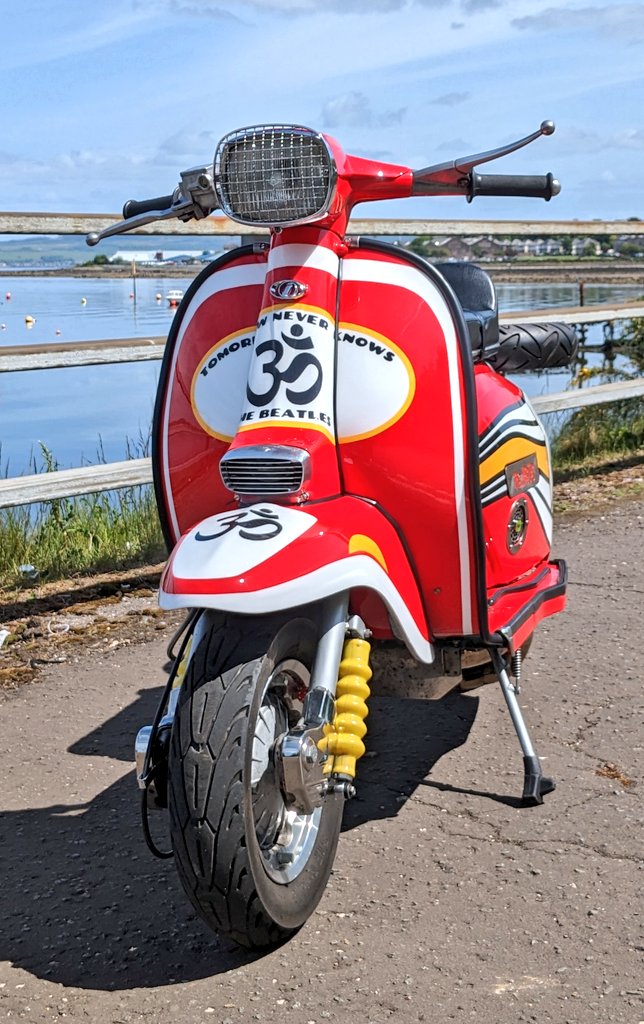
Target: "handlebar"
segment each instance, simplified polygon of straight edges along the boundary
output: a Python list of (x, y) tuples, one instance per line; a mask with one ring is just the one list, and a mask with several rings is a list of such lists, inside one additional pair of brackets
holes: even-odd
[(477, 196), (529, 197), (540, 198), (548, 201), (562, 190), (558, 180), (553, 177), (552, 172), (545, 175), (484, 175), (473, 172), (469, 176), (468, 202)]
[(139, 201), (132, 199), (125, 202), (122, 213), (124, 219), (155, 211), (164, 211), (170, 209), (173, 203), (173, 193), (165, 196)]
[[(522, 175), (480, 175), (474, 168), (521, 149), (541, 136), (550, 136), (555, 130), (553, 121), (543, 121), (538, 130), (523, 138), (496, 149), (471, 155), (411, 172), (411, 188), (407, 170), (402, 176), (398, 167), (391, 168), (405, 183), (405, 194), (420, 196), (456, 195), (465, 196), (469, 202), (476, 196), (533, 197), (549, 200), (560, 192), (560, 185), (550, 172), (544, 176)], [(191, 168), (181, 172), (180, 182), (173, 194), (140, 201), (128, 200), (123, 207), (123, 220), (87, 237), (87, 244), (94, 245), (103, 238), (141, 227), (155, 221), (176, 217), (183, 222), (206, 217), (219, 207), (219, 203), (212, 165)]]

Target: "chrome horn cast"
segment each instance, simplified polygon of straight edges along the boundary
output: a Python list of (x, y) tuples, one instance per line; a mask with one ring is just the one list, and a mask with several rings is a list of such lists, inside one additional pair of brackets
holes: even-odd
[(288, 279), (275, 282), (270, 286), (270, 293), (273, 298), (282, 301), (295, 301), (304, 297), (308, 290), (308, 286), (296, 280), (292, 280)]

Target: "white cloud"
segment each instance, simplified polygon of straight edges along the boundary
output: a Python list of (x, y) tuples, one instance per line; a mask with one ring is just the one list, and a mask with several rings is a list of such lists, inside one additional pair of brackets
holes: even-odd
[(470, 143), (459, 137), (457, 137), (441, 143), (436, 146), (436, 151), (445, 151), (450, 153), (454, 159), (458, 158), (461, 154), (471, 152), (473, 147)]
[(441, 95), (430, 101), (433, 105), (450, 106), (454, 106), (465, 102), (470, 96), (470, 92), (461, 92), (455, 91)]
[(505, 2), (505, 0), (461, 0), (461, 5), (465, 13), (479, 13), (501, 7)]
[(624, 150), (644, 150), (644, 128), (628, 128), (602, 134), (596, 131), (573, 127), (560, 132), (553, 146), (554, 151), (560, 154), (589, 154), (607, 151)]
[(644, 6), (639, 3), (612, 3), (599, 6), (577, 8), (561, 7), (550, 7), (536, 14), (512, 19), (511, 25), (520, 30), (535, 31), (551, 33), (565, 31), (581, 31), (588, 30), (620, 37), (630, 42), (638, 42), (644, 40)]
[(186, 158), (188, 160), (201, 162), (211, 158), (220, 138), (212, 131), (193, 132), (183, 130), (176, 133), (162, 141), (159, 145), (159, 155), (163, 158), (172, 158), (173, 162)]
[(344, 127), (386, 127), (401, 122), (406, 112), (406, 107), (375, 113), (366, 95), (358, 91), (352, 91), (343, 95), (328, 100), (324, 105), (322, 111), (322, 121), (324, 126), (329, 128)]
[[(159, 6), (160, 2), (167, 10), (180, 15), (187, 14), (192, 16), (225, 18), (243, 21), (254, 14), (305, 15), (326, 13), (375, 15), (410, 9), (416, 6), (432, 9), (450, 6), (455, 0), (197, 0), (138, 0), (140, 6)], [(466, 0), (470, 2), (495, 2), (495, 0)]]
[(71, 58), (116, 44), (124, 40), (131, 40), (134, 35), (145, 30), (153, 16), (153, 11), (128, 5), (125, 9), (115, 4), (109, 8), (106, 16), (102, 16), (104, 8), (89, 8), (90, 13), (78, 21), (77, 27), (70, 29), (54, 20), (50, 28), (45, 14), (38, 32), (29, 33), (28, 44), (11, 46), (11, 38), (4, 40), (2, 71), (31, 67), (65, 58)]
[(644, 128), (634, 128), (620, 131), (614, 134), (612, 138), (614, 147), (626, 149), (644, 149)]

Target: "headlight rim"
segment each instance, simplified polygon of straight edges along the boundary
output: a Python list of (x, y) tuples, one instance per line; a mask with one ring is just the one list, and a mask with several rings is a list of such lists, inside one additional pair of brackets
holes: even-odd
[[(328, 213), (335, 196), (338, 174), (335, 156), (329, 142), (323, 134), (303, 125), (295, 124), (271, 124), (251, 125), (231, 131), (221, 139), (216, 149), (213, 164), (213, 173), (215, 189), (222, 212), (232, 220), (250, 227), (286, 227), (312, 223), (324, 219)], [(266, 132), (286, 132), (311, 138), (321, 143), (327, 160), (328, 172), (328, 184), (324, 203), (313, 213), (302, 217), (283, 219), (268, 218), (264, 220), (252, 219), (241, 216), (231, 207), (228, 194), (222, 185), (222, 163), (225, 159), (226, 151), (236, 142), (255, 134), (260, 135)]]

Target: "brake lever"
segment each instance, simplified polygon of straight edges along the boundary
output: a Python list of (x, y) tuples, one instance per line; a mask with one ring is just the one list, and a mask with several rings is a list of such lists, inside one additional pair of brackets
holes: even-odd
[(130, 231), (156, 221), (177, 218), (184, 222), (194, 219), (204, 219), (218, 207), (214, 186), (213, 173), (209, 167), (195, 167), (181, 172), (181, 182), (174, 191), (172, 204), (167, 210), (150, 211), (127, 218), (109, 226), (99, 233), (93, 232), (86, 236), (86, 244), (93, 247), (105, 238)]
[(467, 156), (448, 162), (427, 167), (413, 173), (412, 195), (441, 194), (467, 194), (469, 186), (469, 176), (474, 167), (492, 161), (516, 151), (544, 135), (549, 136), (555, 132), (554, 121), (544, 120), (538, 130), (523, 138), (507, 145), (477, 154)]
[(178, 217), (184, 220), (190, 220), (192, 216), (193, 203), (184, 202), (173, 206), (164, 211), (150, 211), (144, 214), (140, 214), (118, 222), (107, 227), (99, 233), (95, 232), (89, 233), (86, 237), (86, 245), (94, 246), (107, 237), (127, 232), (153, 222)]

